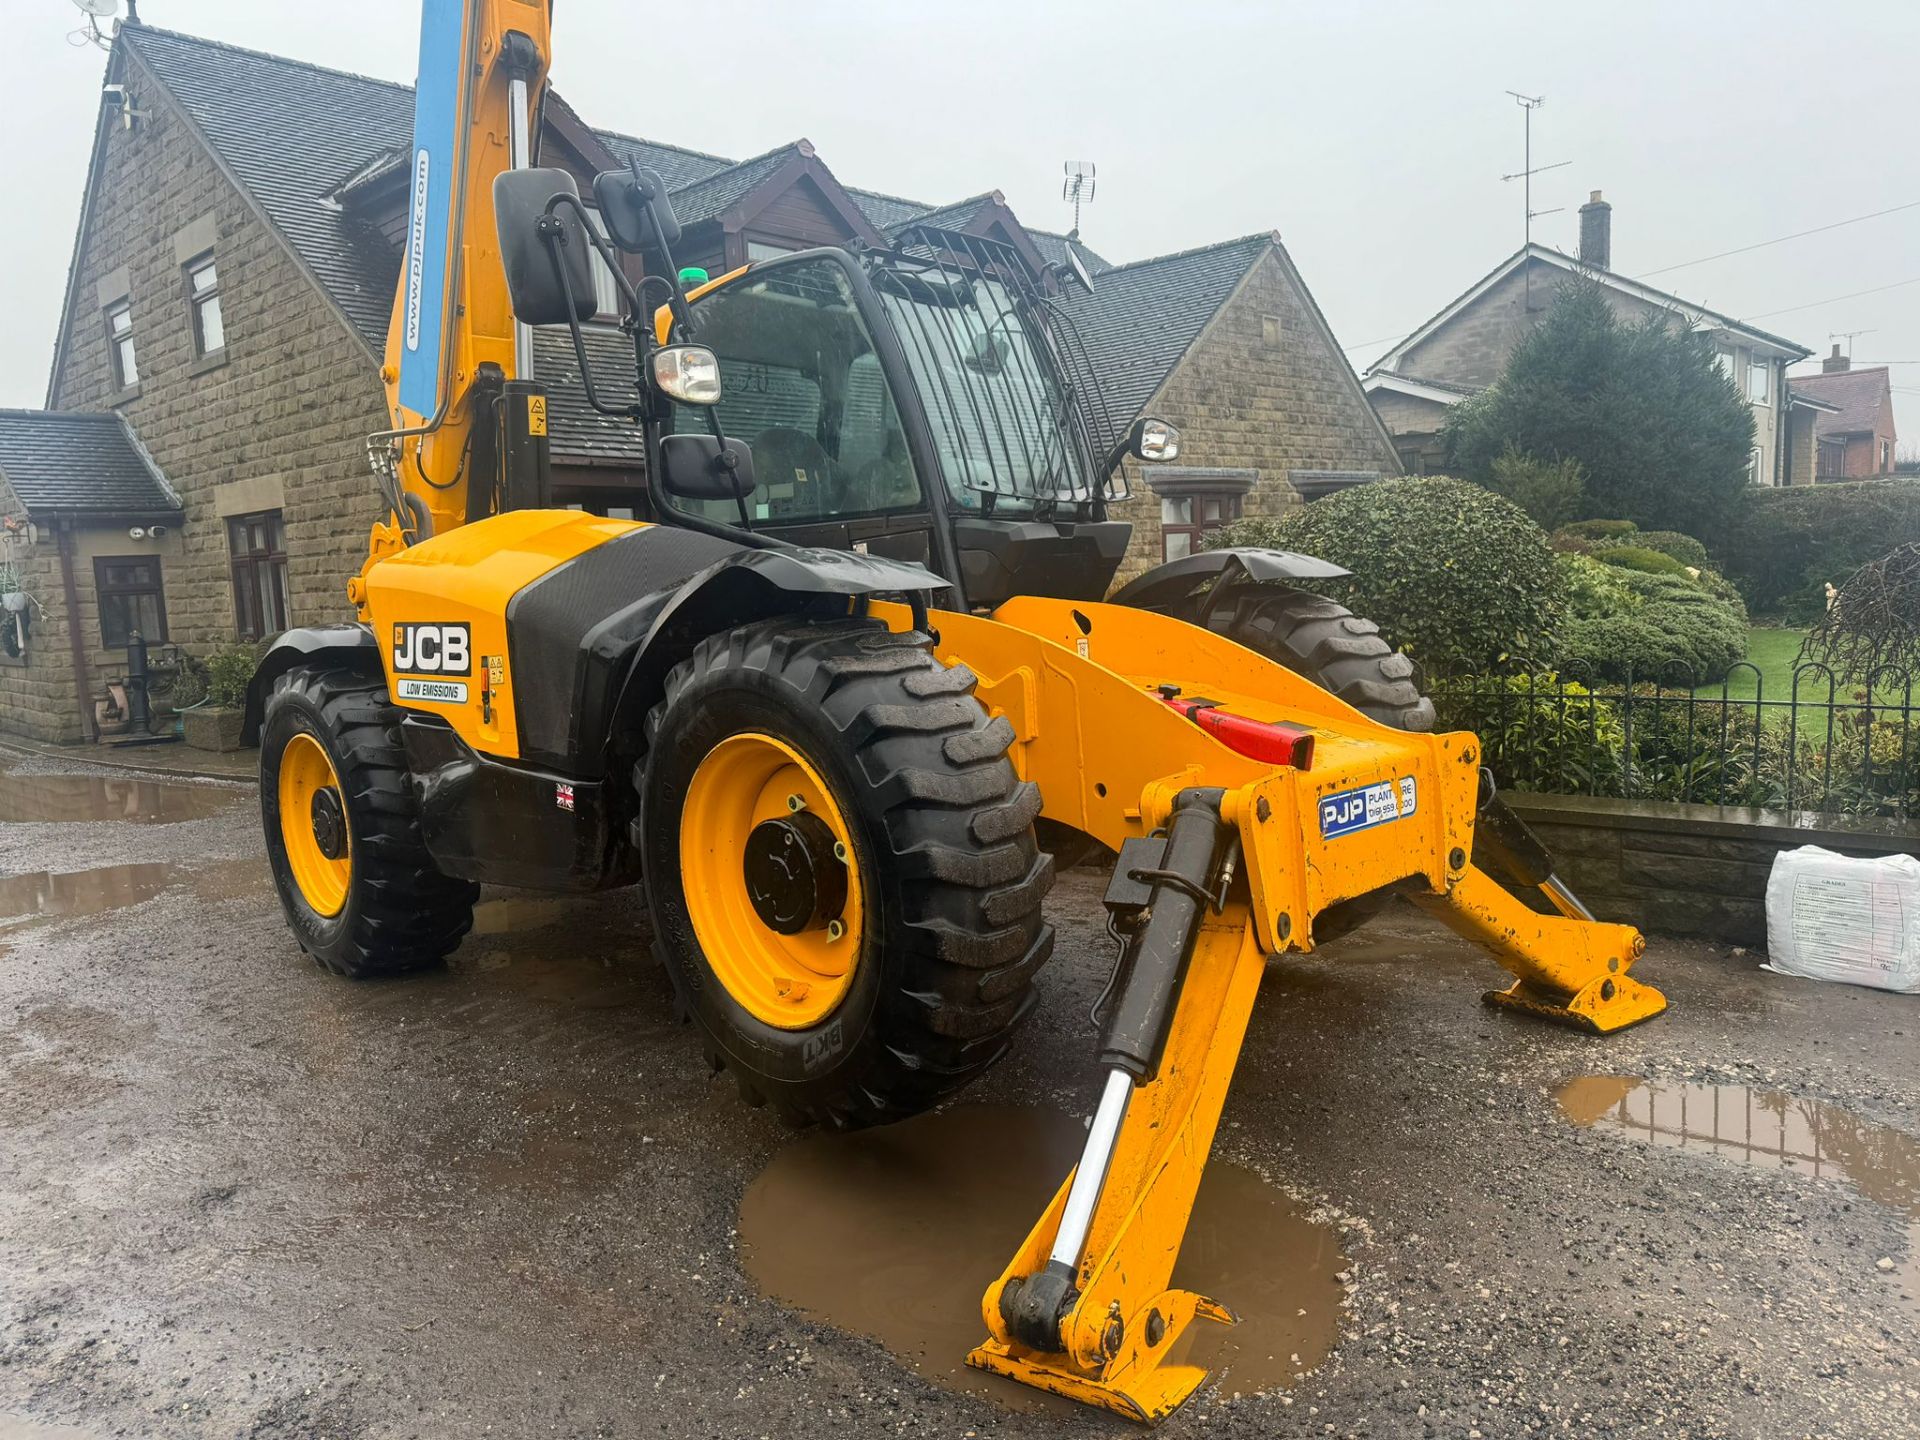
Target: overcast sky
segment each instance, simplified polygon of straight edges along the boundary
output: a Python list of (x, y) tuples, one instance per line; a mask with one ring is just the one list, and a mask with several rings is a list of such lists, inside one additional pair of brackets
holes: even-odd
[[(1099, 193), (1082, 221), (1088, 243), (1117, 262), (1267, 229), (1278, 230), (1356, 367), (1362, 368), (1519, 245), (1521, 189), (1497, 177), (1521, 168), (1522, 117), (1508, 89), (1546, 97), (1534, 121), (1534, 163), (1573, 162), (1536, 178), (1535, 191), (1535, 239), (1572, 251), (1579, 203), (1597, 188), (1614, 204), (1614, 268), (1630, 276), (1920, 200), (1920, 116), (1913, 79), (1920, 54), (1920, 5), (1911, 0), (1558, 4), (1271, 3), (983, 0), (948, 7), (888, 0), (738, 0), (725, 7), (558, 0), (554, 83), (592, 124), (740, 158), (805, 135), (844, 183), (938, 203), (998, 187), (1029, 225), (1065, 230), (1061, 162), (1096, 161)], [(0, 405), (41, 405), (106, 57), (68, 42), (80, 18), (70, 0), (0, 0), (17, 65), (8, 67), (13, 129), (0, 159), (9, 222), (0, 231), (9, 323), (0, 328)], [(1891, 360), (1904, 449), (1920, 441), (1920, 205), (1891, 215), (1653, 277), (1649, 282), (1825, 352), (1831, 332), (1866, 331), (1851, 342), (1856, 364)], [(411, 81), (418, 9), (408, 0), (139, 0), (144, 22), (376, 76)]]

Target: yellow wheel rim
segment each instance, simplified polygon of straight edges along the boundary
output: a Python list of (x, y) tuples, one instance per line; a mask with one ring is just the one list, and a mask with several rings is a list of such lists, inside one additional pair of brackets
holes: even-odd
[(351, 873), (351, 842), (342, 792), (332, 762), (317, 738), (304, 732), (295, 734), (281, 754), (278, 778), (278, 803), (281, 842), (294, 881), (306, 903), (322, 917), (336, 916), (345, 905)]
[[(681, 820), (680, 851), (682, 882), (695, 935), (710, 968), (731, 997), (758, 1020), (780, 1029), (801, 1029), (820, 1023), (841, 1002), (855, 973), (863, 934), (863, 892), (851, 830), (820, 774), (795, 748), (769, 735), (751, 732), (729, 737), (705, 756), (693, 774)], [(799, 855), (799, 863), (780, 861), (777, 872), (783, 880), (797, 871), (815, 882), (768, 896), (768, 854)], [(767, 916), (784, 903), (780, 924), (801, 927), (784, 934)]]

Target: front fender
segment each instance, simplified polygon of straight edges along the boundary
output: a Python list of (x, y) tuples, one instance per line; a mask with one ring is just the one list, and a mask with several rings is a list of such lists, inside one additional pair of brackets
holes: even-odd
[(921, 596), (948, 588), (947, 580), (917, 564), (832, 549), (786, 548), (740, 551), (688, 579), (659, 606), (637, 642), (616, 640), (618, 626), (605, 629), (603, 644), (620, 645), (626, 654), (605, 656), (620, 679), (612, 697), (589, 697), (588, 711), (576, 718), (576, 745), (580, 753), (613, 748), (624, 737), (636, 736), (648, 710), (662, 697), (667, 673), (707, 635), (783, 614), (845, 615), (845, 600), (878, 595)]
[(1189, 618), (1186, 613), (1200, 595), (1232, 581), (1281, 582), (1343, 578), (1351, 574), (1350, 570), (1302, 553), (1260, 547), (1229, 547), (1201, 552), (1161, 564), (1134, 579), (1109, 598), (1111, 603)]
[(247, 688), (243, 717), (243, 743), (257, 745), (266, 700), (279, 676), (294, 668), (309, 665), (348, 669), (375, 675), (383, 674), (379, 646), (369, 625), (350, 623), (336, 625), (291, 629), (276, 637), (258, 664)]

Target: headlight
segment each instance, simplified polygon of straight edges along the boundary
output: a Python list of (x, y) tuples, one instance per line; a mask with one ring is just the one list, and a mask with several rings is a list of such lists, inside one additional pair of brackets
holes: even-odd
[(1180, 433), (1174, 426), (1156, 418), (1145, 418), (1140, 423), (1136, 452), (1139, 459), (1155, 462), (1172, 460), (1178, 457), (1180, 449)]
[(718, 404), (722, 394), (722, 383), (717, 358), (711, 350), (703, 346), (682, 345), (659, 349), (651, 356), (651, 369), (654, 384), (661, 392), (679, 403), (702, 406)]

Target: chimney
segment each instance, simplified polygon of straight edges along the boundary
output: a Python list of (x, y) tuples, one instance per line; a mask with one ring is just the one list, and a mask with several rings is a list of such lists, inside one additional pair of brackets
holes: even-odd
[(1579, 258), (1581, 263), (1594, 269), (1605, 270), (1610, 268), (1611, 205), (1602, 198), (1602, 191), (1591, 191), (1590, 201), (1581, 206), (1579, 212), (1580, 223)]
[(1824, 358), (1822, 364), (1822, 374), (1847, 372), (1850, 368), (1850, 358), (1842, 354), (1840, 345), (1835, 343), (1829, 356)]

